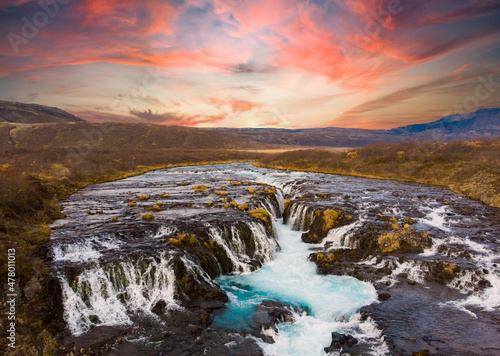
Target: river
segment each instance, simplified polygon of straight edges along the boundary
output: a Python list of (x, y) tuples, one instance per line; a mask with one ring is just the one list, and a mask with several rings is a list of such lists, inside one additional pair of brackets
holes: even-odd
[[(332, 331), (356, 339), (355, 345), (337, 344), (338, 351), (374, 355), (409, 353), (422, 350), (438, 353), (490, 355), (499, 352), (497, 323), (500, 304), (500, 277), (499, 211), (445, 189), (415, 184), (300, 172), (280, 171), (253, 167), (250, 163), (176, 168), (152, 172), (115, 182), (90, 186), (62, 202), (67, 218), (54, 222), (47, 262), (50, 272), (61, 288), (62, 320), (69, 334), (68, 341), (95, 350), (93, 336), (105, 332), (109, 337), (108, 354), (324, 355), (332, 339)], [(264, 327), (256, 321), (256, 309), (265, 301), (279, 302), (294, 315), (289, 320)], [(270, 215), (253, 215), (257, 209), (263, 210)]]

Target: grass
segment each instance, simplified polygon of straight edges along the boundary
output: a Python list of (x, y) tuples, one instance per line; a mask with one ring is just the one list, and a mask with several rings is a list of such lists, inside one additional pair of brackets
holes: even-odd
[(455, 141), (447, 143), (433, 142), (416, 143), (410, 142), (395, 144), (380, 143), (344, 152), (332, 152), (325, 150), (312, 150), (292, 151), (284, 153), (265, 156), (254, 164), (263, 167), (356, 176), (381, 179), (388, 179), (423, 183), (448, 187), (456, 192), (466, 194), (491, 206), (500, 207), (500, 138), (478, 140), (473, 142), (461, 141)]
[[(42, 286), (33, 299), (19, 298), (17, 306), (18, 313), (17, 318), (23, 321), (17, 325), (19, 349), (14, 350), (20, 354), (32, 354), (31, 350), (37, 349), (39, 354), (43, 353), (43, 345), (38, 337), (42, 332), (56, 334), (59, 330), (51, 329), (52, 322), (58, 318), (56, 309), (51, 304), (48, 280), (44, 264), (45, 254), (42, 247), (50, 238), (50, 230), (47, 226), (54, 220), (65, 216), (58, 202), (90, 184), (116, 180), (144, 173), (152, 170), (187, 165), (197, 165), (248, 161), (260, 157), (260, 154), (226, 150), (143, 149), (134, 150), (126, 149), (89, 150), (84, 156), (76, 158), (68, 153), (68, 149), (62, 147), (32, 148), (9, 147), (0, 149), (0, 250), (5, 251), (12, 248), (16, 248), (16, 260), (17, 284), (22, 291), (34, 277)], [(0, 274), (7, 275), (7, 254), (3, 252), (0, 256)], [(137, 206), (137, 201), (147, 201), (150, 197), (140, 196), (129, 200), (127, 204), (132, 207)], [(154, 217), (150, 212), (140, 216), (146, 220)], [(1, 279), (0, 288), (6, 290), (6, 279)], [(0, 348), (7, 349), (5, 338), (0, 341)], [(155, 204), (152, 210), (161, 210), (161, 204)], [(0, 306), (0, 312), (5, 314), (5, 306)], [(99, 214), (101, 211), (90, 211), (90, 214)], [(164, 198), (171, 197), (167, 193)]]

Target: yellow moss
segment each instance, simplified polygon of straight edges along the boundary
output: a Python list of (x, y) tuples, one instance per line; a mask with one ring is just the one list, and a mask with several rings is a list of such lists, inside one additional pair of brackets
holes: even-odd
[(320, 198), (324, 198), (325, 196), (325, 194), (321, 192), (316, 195)]
[(158, 201), (156, 205), (160, 206), (164, 204), (163, 202), (159, 201)]
[(390, 233), (384, 232), (378, 239), (378, 245), (382, 252), (386, 253), (387, 252), (391, 252), (400, 249), (400, 236), (394, 233)]
[(227, 209), (231, 207), (231, 205), (229, 204), (225, 204), (224, 207), (225, 208)]
[(405, 224), (404, 227), (405, 229), (410, 230), (410, 225), (409, 224)]
[(285, 199), (284, 202), (284, 208), (286, 209), (290, 206), (291, 202), (291, 200), (289, 199)]
[(49, 237), (50, 235), (50, 228), (46, 225), (45, 224), (41, 226), (41, 234), (45, 237)]
[(240, 186), (241, 184), (241, 183), (236, 181), (232, 183), (234, 184), (232, 185), (236, 186)]
[(210, 188), (210, 186), (202, 185), (195, 185), (197, 186), (193, 186), (194, 191), (197, 192), (204, 192)]
[(324, 230), (328, 230), (334, 227), (339, 217), (339, 213), (333, 210), (324, 210), (323, 215), (324, 224), (323, 226)]
[(217, 195), (223, 196), (227, 196), (228, 194), (228, 192), (224, 191), (215, 191), (214, 193)]
[(259, 219), (267, 223), (271, 221), (271, 217), (268, 212), (264, 209), (260, 208), (256, 209), (250, 211), (252, 217), (255, 218)]
[(214, 204), (210, 201), (206, 203), (208, 207), (210, 207)]
[(247, 188), (249, 189), (245, 189), (251, 194), (253, 194), (257, 191), (256, 190), (252, 188)]
[(143, 201), (149, 200), (150, 196), (149, 198), (149, 195), (141, 195), (136, 198)]
[(181, 241), (177, 239), (173, 238), (170, 238), (169, 242), (172, 244), (177, 245), (181, 245)]
[(153, 220), (155, 218), (153, 214), (147, 213), (145, 215), (144, 213), (141, 217), (142, 219), (147, 220)]
[(239, 204), (235, 201), (233, 201), (229, 204), (232, 206), (237, 207)]
[(161, 209), (162, 208), (158, 205), (157, 204), (153, 205), (152, 209), (156, 211), (160, 211)]
[(239, 205), (238, 208), (239, 210), (243, 211), (248, 210), (248, 205)]
[(195, 235), (191, 235), (189, 242), (192, 246), (193, 245), (197, 243), (197, 239)]

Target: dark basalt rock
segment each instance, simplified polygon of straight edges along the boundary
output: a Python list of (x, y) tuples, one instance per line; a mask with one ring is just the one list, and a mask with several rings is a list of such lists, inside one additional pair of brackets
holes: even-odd
[(359, 340), (349, 334), (341, 334), (337, 332), (332, 332), (332, 341), (329, 347), (325, 347), (324, 349), (326, 353), (331, 353), (339, 351), (348, 351), (352, 347), (358, 344)]
[(378, 296), (378, 300), (383, 302), (389, 300), (391, 297), (392, 296), (388, 293), (380, 293)]
[(352, 215), (348, 214), (342, 210), (334, 209), (326, 209), (324, 210), (316, 210), (314, 213), (314, 217), (312, 223), (309, 228), (309, 231), (303, 234), (302, 235), (302, 241), (306, 243), (320, 243), (327, 235), (330, 230), (334, 228), (349, 224), (353, 220)]
[(263, 333), (263, 330), (270, 329), (277, 331), (276, 326), (279, 323), (291, 323), (295, 321), (294, 313), (308, 313), (307, 308), (288, 305), (278, 301), (266, 300), (257, 306), (253, 315), (251, 327), (254, 331), (254, 334), (263, 340), (268, 343), (273, 343), (275, 342), (273, 338)]

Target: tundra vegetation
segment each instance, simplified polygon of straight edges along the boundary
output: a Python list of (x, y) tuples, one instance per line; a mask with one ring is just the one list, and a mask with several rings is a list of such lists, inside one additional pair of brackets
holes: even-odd
[(407, 142), (396, 144), (379, 143), (344, 152), (331, 152), (323, 149), (293, 151), (265, 156), (255, 164), (259, 166), (277, 169), (284, 169), (358, 176), (371, 178), (401, 180), (436, 185), (446, 186), (456, 192), (466, 194), (491, 206), (500, 207), (500, 138), (489, 138), (472, 142), (464, 141), (455, 141), (447, 143), (431, 142), (416, 143), (412, 142)]
[[(48, 225), (54, 220), (65, 216), (58, 202), (90, 184), (115, 180), (141, 174), (151, 170), (184, 165), (192, 165), (246, 161), (258, 158), (263, 154), (242, 151), (222, 150), (152, 149), (93, 149), (78, 157), (68, 154), (67, 147), (8, 147), (0, 145), (0, 250), (5, 251), (9, 248), (16, 248), (16, 260), (17, 284), (21, 291), (17, 307), (17, 354), (50, 354), (50, 350), (56, 349), (56, 341), (50, 336), (58, 332), (53, 321), (57, 319), (58, 308), (51, 307), (51, 288), (55, 288), (50, 284), (43, 260), (45, 255), (42, 245), (50, 239), (50, 229)], [(147, 203), (151, 197), (143, 195), (129, 198), (126, 203), (131, 207)], [(162, 203), (150, 204), (151, 211), (139, 216), (139, 219), (155, 219), (151, 212), (161, 210)], [(7, 275), (7, 254), (0, 254), (0, 274)], [(6, 338), (0, 340), (0, 348), (7, 351)], [(195, 244), (196, 240), (189, 235), (188, 243)], [(2, 279), (0, 287), (4, 291), (6, 280)], [(91, 215), (103, 213), (101, 211), (87, 211)], [(34, 290), (36, 293), (22, 293), (26, 289)], [(166, 200), (171, 195), (161, 194)], [(34, 295), (30, 300), (24, 295)], [(0, 312), (5, 313), (2, 306)]]

